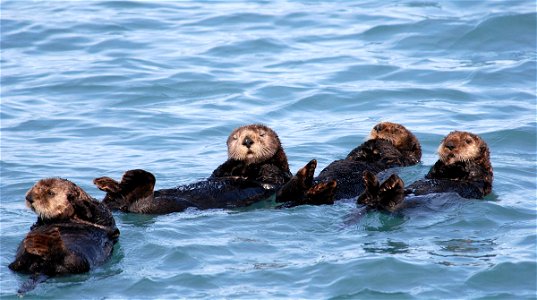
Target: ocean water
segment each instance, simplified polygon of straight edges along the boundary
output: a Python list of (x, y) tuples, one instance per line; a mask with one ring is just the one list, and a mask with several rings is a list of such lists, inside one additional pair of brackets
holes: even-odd
[(417, 166), (398, 170), (407, 183), (422, 177), (436, 160), (435, 152), (442, 137), (453, 130), (466, 130), (481, 135), (490, 146), (495, 177), (493, 191), (484, 201), (459, 199), (451, 195), (440, 195), (418, 207), (398, 215), (361, 212), (350, 198), (330, 206), (305, 206), (281, 210), (262, 207), (239, 210), (190, 211), (160, 216), (114, 213), (121, 235), (110, 261), (86, 274), (52, 278), (24, 296), (28, 299), (280, 298), (305, 299), (536, 299), (537, 280), (536, 109), (536, 1), (306, 1), (181, 2), (101, 1), (13, 1), (1, 1), (1, 113), (0, 298), (17, 299), (16, 289), (27, 277), (8, 270), (18, 245), (37, 218), (24, 204), (24, 193), (41, 177), (69, 178), (99, 200), (105, 195), (91, 184), (94, 177), (109, 176), (119, 179), (125, 170), (141, 167), (157, 175), (157, 188), (168, 188), (206, 178), (226, 157), (226, 138), (234, 127), (252, 123), (265, 123), (278, 133), (289, 158), (292, 173), (314, 157), (318, 160), (318, 171), (364, 141), (373, 125), (380, 121), (399, 122), (414, 132), (423, 145), (423, 161)]

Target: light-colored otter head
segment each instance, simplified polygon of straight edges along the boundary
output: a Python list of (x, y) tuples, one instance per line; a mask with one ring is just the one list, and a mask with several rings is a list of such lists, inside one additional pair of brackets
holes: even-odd
[(411, 150), (416, 149), (420, 150), (420, 156), (421, 154), (421, 148), (419, 143), (417, 139), (412, 132), (400, 124), (389, 122), (381, 122), (376, 125), (372, 129), (368, 138), (371, 139), (384, 139), (390, 141), (394, 146), (400, 150)]
[(273, 157), (281, 147), (280, 141), (277, 135), (273, 130), (266, 126), (258, 124), (252, 124), (236, 128), (230, 135), (227, 141), (228, 151), (228, 158), (243, 161), (247, 164), (258, 163), (263, 162)]
[(437, 151), (441, 161), (447, 165), (459, 162), (480, 161), (487, 162), (489, 165), (490, 156), (487, 144), (478, 136), (469, 132), (459, 131), (453, 131), (446, 136), (442, 141)]
[(75, 214), (75, 209), (73, 201), (86, 200), (90, 201), (91, 198), (80, 188), (73, 183), (67, 180), (58, 178), (48, 178), (38, 181), (26, 194), (26, 205), (36, 213), (40, 218), (44, 220), (60, 218), (65, 219), (73, 217)]

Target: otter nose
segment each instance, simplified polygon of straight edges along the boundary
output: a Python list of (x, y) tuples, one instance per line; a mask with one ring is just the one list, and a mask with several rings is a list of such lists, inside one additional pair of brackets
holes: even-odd
[(445, 147), (449, 149), (449, 150), (453, 150), (455, 148), (455, 144), (454, 146), (453, 142), (449, 141), (445, 144)]
[(31, 194), (27, 194), (29, 195), (26, 195), (26, 201), (28, 201), (31, 205), (33, 202), (33, 198)]
[(242, 145), (247, 146), (245, 147), (250, 148), (253, 143), (254, 143), (252, 139), (250, 139), (247, 135), (243, 141)]

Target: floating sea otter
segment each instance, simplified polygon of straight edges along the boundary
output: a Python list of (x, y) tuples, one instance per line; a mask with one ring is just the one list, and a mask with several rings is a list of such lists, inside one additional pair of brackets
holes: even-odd
[(460, 131), (453, 131), (443, 139), (438, 149), (439, 159), (431, 169), (424, 179), (416, 181), (405, 188), (403, 182), (397, 175), (393, 174), (380, 185), (375, 175), (369, 172), (364, 172), (363, 177), (366, 184), (366, 190), (357, 198), (357, 203), (365, 205), (369, 208), (384, 210), (392, 212), (405, 207), (405, 195), (423, 195), (437, 193), (455, 192), (464, 198), (480, 199), (492, 192), (493, 170), (491, 165), (489, 149), (484, 140), (472, 133)]
[(94, 184), (100, 189), (107, 193), (103, 201), (110, 209), (136, 213), (161, 214), (183, 211), (190, 207), (200, 209), (245, 207), (269, 197), (292, 178), (289, 168), (287, 158), (277, 134), (271, 129), (263, 125), (254, 124), (237, 128), (230, 135), (227, 141), (228, 151), (228, 160), (218, 167), (207, 180), (170, 189), (163, 189), (154, 191), (155, 177), (150, 173), (140, 169), (126, 171), (120, 183), (108, 177), (95, 178)]
[[(295, 175), (297, 182), (304, 182), (310, 184), (304, 184), (305, 188), (301, 190), (295, 185), (290, 188), (291, 192), (283, 188), (278, 192), (277, 201), (287, 201), (297, 197), (296, 195), (306, 195), (312, 191), (316, 196), (324, 191), (330, 191), (329, 187), (334, 185), (335, 191), (328, 193), (333, 196), (331, 201), (356, 197), (365, 189), (362, 175), (365, 170), (375, 174), (388, 168), (413, 165), (419, 162), (421, 158), (421, 147), (416, 137), (402, 125), (389, 122), (381, 122), (373, 127), (368, 140), (350, 152), (345, 159), (334, 161), (321, 171), (317, 178), (312, 178), (315, 166), (310, 164), (304, 167), (307, 171)], [(322, 188), (320, 192), (308, 187), (313, 186)], [(324, 198), (325, 202), (329, 203), (331, 199)]]
[(19, 293), (23, 293), (32, 289), (39, 283), (54, 275), (86, 272), (95, 266), (101, 264), (109, 258), (119, 235), (119, 231), (116, 226), (112, 214), (102, 203), (93, 199), (79, 187), (68, 180), (56, 178), (39, 180), (26, 194), (26, 205), (38, 215), (37, 221), (33, 226), (18, 248), (15, 260), (8, 267), (15, 271), (32, 274), (31, 278), (20, 288)]

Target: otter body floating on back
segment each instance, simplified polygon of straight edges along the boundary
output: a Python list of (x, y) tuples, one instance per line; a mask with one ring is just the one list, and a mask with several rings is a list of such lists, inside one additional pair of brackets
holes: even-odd
[(94, 182), (98, 188), (107, 193), (103, 201), (110, 209), (136, 213), (161, 214), (183, 211), (190, 207), (200, 209), (245, 207), (269, 197), (291, 179), (287, 158), (277, 134), (271, 129), (263, 125), (254, 124), (240, 127), (234, 130), (230, 135), (227, 141), (228, 151), (228, 160), (214, 170), (211, 176), (206, 180), (174, 188), (154, 191), (155, 177), (150, 173), (141, 169), (126, 171), (120, 183), (108, 177), (95, 178)]
[(108, 209), (100, 202), (93, 199), (80, 188), (70, 181), (58, 178), (42, 179), (32, 187), (26, 194), (26, 205), (39, 215), (37, 221), (33, 226), (18, 248), (15, 260), (9, 265), (10, 269), (19, 272), (33, 274), (32, 278), (22, 286), (19, 292), (23, 293), (34, 288), (36, 284), (50, 276), (65, 274), (86, 272), (95, 266), (102, 264), (111, 256), (114, 245), (118, 239), (119, 233), (112, 215)]
[[(331, 193), (332, 200), (351, 198), (358, 196), (364, 189), (362, 173), (367, 170), (375, 174), (391, 167), (406, 166), (417, 164), (421, 158), (421, 148), (419, 142), (415, 136), (403, 126), (399, 124), (387, 122), (382, 122), (373, 127), (368, 140), (351, 151), (345, 159), (334, 161), (321, 171), (317, 177), (310, 180), (314, 180), (310, 185), (318, 187), (322, 184), (336, 187), (335, 191)], [(296, 194), (301, 194), (295, 190), (292, 192), (285, 191), (285, 186), (278, 194), (278, 200), (281, 201), (291, 198)], [(313, 171), (303, 173), (311, 175)], [(312, 190), (303, 191), (306, 194)]]
[(358, 197), (357, 203), (365, 205), (372, 208), (390, 211), (395, 211), (405, 206), (405, 195), (423, 195), (435, 193), (455, 193), (464, 198), (481, 199), (492, 192), (493, 171), (490, 159), (490, 153), (486, 142), (476, 135), (468, 132), (458, 131), (453, 131), (443, 139), (438, 149), (439, 159), (430, 170), (424, 179), (416, 181), (405, 188), (402, 180), (396, 174), (392, 175), (381, 185), (373, 174), (365, 172), (363, 176), (366, 183), (366, 191)]

